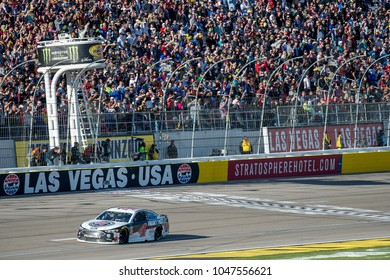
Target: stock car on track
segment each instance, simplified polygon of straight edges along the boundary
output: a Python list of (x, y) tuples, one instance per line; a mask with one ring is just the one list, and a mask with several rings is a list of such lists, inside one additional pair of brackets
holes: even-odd
[(151, 210), (131, 208), (118, 208), (114, 207), (106, 210), (99, 215), (95, 219), (84, 222), (80, 225), (77, 234), (77, 240), (84, 242), (107, 243), (125, 244), (127, 243), (158, 240), (163, 237), (169, 234), (169, 224), (167, 215), (157, 213)]

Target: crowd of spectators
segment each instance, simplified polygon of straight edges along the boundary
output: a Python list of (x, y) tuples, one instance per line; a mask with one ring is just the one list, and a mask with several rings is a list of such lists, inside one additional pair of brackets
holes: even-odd
[[(82, 103), (95, 111), (106, 112), (117, 112), (148, 111), (158, 113), (162, 110), (190, 110), (196, 96), (202, 108), (215, 109), (225, 112), (228, 105), (237, 110), (261, 107), (264, 101), (268, 104), (303, 106), (309, 102), (312, 106), (330, 103), (385, 102), (390, 101), (390, 59), (390, 0), (363, 1), (359, 0), (190, 0), (112, 0), (32, 0), (10, 1), (2, 0), (0, 4), (0, 65), (3, 75), (19, 64), (37, 58), (37, 42), (58, 39), (59, 34), (68, 33), (72, 38), (89, 37), (99, 37), (103, 40), (104, 56), (107, 68), (87, 71), (83, 78)], [(4, 121), (4, 116), (16, 116), (15, 120), (19, 122), (30, 122), (32, 106), (41, 123), (45, 111), (44, 83), (36, 84), (41, 74), (36, 73), (37, 64), (32, 62), (17, 68), (1, 82), (0, 95), (0, 118)], [(59, 82), (57, 91), (59, 114), (67, 114), (66, 82), (64, 76)]]

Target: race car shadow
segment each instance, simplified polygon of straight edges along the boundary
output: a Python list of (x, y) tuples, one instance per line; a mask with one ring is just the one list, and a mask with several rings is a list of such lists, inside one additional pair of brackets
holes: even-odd
[(160, 240), (159, 242), (168, 242), (175, 241), (188, 240), (201, 239), (208, 238), (208, 236), (193, 235), (183, 234), (170, 234)]

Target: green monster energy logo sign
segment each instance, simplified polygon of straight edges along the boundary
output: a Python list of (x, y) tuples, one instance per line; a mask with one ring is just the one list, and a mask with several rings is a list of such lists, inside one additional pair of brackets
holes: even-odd
[(45, 48), (42, 50), (43, 62), (45, 64), (49, 64), (51, 61), (51, 49), (49, 48)]
[(69, 45), (67, 53), (66, 51), (62, 51), (56, 50), (53, 53), (51, 48), (44, 48), (42, 51), (42, 59), (43, 64), (47, 65), (51, 63), (53, 59), (54, 61), (62, 59), (66, 59), (67, 55), (69, 59), (73, 61), (78, 61), (79, 59), (79, 50), (78, 46), (70, 46)]
[(79, 50), (78, 46), (70, 46), (68, 47), (69, 53), (69, 59), (73, 60), (74, 61), (78, 61), (79, 59)]

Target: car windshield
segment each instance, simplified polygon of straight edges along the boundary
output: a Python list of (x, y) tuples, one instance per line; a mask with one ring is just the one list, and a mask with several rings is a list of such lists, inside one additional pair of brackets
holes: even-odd
[(108, 211), (105, 211), (96, 218), (96, 220), (105, 220), (121, 222), (129, 222), (130, 219), (132, 215), (133, 214), (121, 212)]

